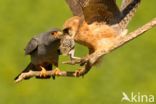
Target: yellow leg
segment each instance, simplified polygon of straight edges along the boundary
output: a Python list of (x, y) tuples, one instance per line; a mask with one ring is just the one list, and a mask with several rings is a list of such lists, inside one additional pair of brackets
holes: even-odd
[(47, 72), (45, 68), (41, 66), (40, 65), (41, 69), (42, 69), (40, 73), (40, 77), (46, 77), (47, 76)]
[(54, 75), (59, 75), (60, 73), (60, 69), (58, 67), (53, 70), (54, 71)]

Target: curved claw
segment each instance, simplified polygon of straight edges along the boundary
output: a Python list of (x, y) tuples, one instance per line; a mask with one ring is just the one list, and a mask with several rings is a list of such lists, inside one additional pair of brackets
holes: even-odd
[(56, 68), (52, 71), (54, 72), (54, 76), (59, 76), (61, 71), (60, 70), (59, 68)]
[(82, 69), (80, 68), (81, 69), (77, 69), (74, 74), (75, 77), (80, 77), (81, 75), (81, 73)]
[(47, 72), (45, 68), (41, 66), (40, 66), (42, 70), (41, 69), (40, 76), (41, 77), (47, 77)]
[(78, 60), (75, 59), (70, 61), (65, 61), (61, 63), (64, 64), (70, 64), (71, 65), (80, 64), (80, 66), (84, 66), (84, 64), (85, 64), (90, 60), (88, 59), (90, 58), (86, 57)]
[(88, 56), (87, 58), (83, 58), (80, 63), (80, 66), (84, 66), (84, 64), (86, 64), (89, 60)]

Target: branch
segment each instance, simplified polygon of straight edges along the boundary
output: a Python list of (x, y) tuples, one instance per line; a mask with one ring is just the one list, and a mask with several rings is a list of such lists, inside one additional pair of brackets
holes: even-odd
[[(130, 41), (141, 35), (145, 32), (149, 30), (155, 26), (156, 26), (156, 18), (154, 19), (143, 26), (134, 31), (123, 37), (121, 37), (116, 40), (114, 45), (108, 50), (103, 49), (102, 51), (99, 51), (92, 54), (88, 56), (86, 61), (84, 65), (80, 68), (74, 72), (66, 71), (60, 71), (56, 75), (55, 70), (49, 71), (47, 71), (47, 76), (56, 76), (73, 77), (79, 77), (85, 75), (88, 71), (89, 73), (89, 71), (97, 60), (104, 55), (105, 55), (118, 48)], [(35, 77), (40, 77), (40, 71), (30, 71), (26, 73), (22, 73), (16, 81), (15, 81), (16, 83), (21, 81), (26, 78)], [(82, 61), (82, 60), (79, 62), (75, 61), (75, 64), (83, 62)], [(74, 64), (73, 60), (72, 63), (73, 64)]]
[[(15, 80), (15, 83), (17, 83), (27, 78), (36, 77), (40, 78), (41, 76), (40, 77), (41, 71), (32, 71), (31, 69), (31, 71), (23, 73), (19, 76), (17, 80)], [(75, 74), (75, 72), (74, 72), (60, 71), (56, 74), (55, 70), (51, 70), (53, 71), (46, 71), (46, 75), (49, 76), (65, 76), (72, 77), (76, 77)], [(43, 76), (42, 78), (44, 79)]]
[(149, 22), (141, 27), (132, 32), (127, 35), (123, 37), (121, 37), (116, 40), (114, 45), (108, 50), (106, 51), (104, 48), (102, 51), (96, 52), (96, 53), (89, 56), (91, 60), (90, 59), (90, 64), (94, 64), (96, 61), (97, 60), (102, 56), (107, 54), (116, 49), (124, 45), (130, 41), (140, 36), (147, 31), (156, 26), (156, 18), (155, 18)]

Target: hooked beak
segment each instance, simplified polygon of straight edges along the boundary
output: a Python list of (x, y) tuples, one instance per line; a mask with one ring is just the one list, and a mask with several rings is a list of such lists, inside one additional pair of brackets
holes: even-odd
[(51, 35), (52, 35), (56, 38), (60, 38), (60, 35), (61, 37), (63, 33), (60, 31), (55, 31), (57, 32), (52, 32)]
[(63, 34), (60, 30), (59, 32), (58, 30), (57, 35), (62, 35)]

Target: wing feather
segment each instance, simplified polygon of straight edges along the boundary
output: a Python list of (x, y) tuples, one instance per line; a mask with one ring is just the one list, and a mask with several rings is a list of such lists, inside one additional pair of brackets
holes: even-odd
[[(83, 11), (85, 19), (88, 23), (91, 23), (95, 21), (102, 22), (106, 22), (108, 24), (113, 24), (117, 23), (121, 15), (119, 8), (118, 8), (115, 0), (88, 0), (88, 2), (84, 4)], [(82, 1), (84, 0), (80, 0)]]
[(79, 3), (79, 0), (66, 0), (66, 1), (70, 8), (74, 16), (82, 16), (83, 14), (82, 8), (81, 7)]
[(38, 45), (38, 41), (34, 38), (32, 38), (27, 45), (25, 49), (25, 53), (26, 55), (30, 54), (37, 49)]
[(113, 24), (117, 23), (121, 15), (119, 8), (117, 7), (116, 0), (66, 0), (74, 15), (80, 16), (80, 14), (83, 15), (87, 23), (91, 23), (95, 21), (101, 22), (105, 22), (109, 24)]

